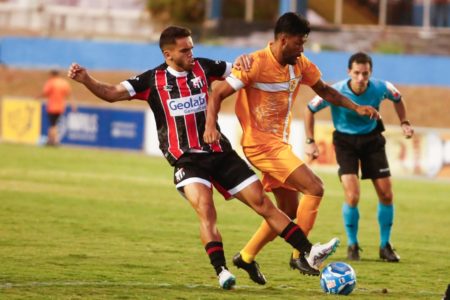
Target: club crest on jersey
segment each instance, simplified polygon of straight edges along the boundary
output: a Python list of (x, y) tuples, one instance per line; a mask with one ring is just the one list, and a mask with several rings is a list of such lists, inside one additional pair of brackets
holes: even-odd
[(289, 81), (289, 92), (294, 92), (300, 80), (300, 78), (294, 78)]
[(164, 91), (171, 92), (173, 88), (173, 86), (171, 85), (164, 85), (163, 87)]
[(177, 170), (175, 174), (176, 183), (177, 182), (179, 182), (184, 178), (185, 174), (184, 170), (185, 169), (181, 168)]
[(167, 102), (170, 114), (172, 117), (188, 115), (206, 110), (207, 103), (206, 98), (206, 93), (201, 93), (199, 94), (193, 95), (185, 97), (170, 99)]
[(192, 86), (195, 88), (201, 88), (205, 85), (201, 77), (196, 77), (192, 79), (191, 80)]

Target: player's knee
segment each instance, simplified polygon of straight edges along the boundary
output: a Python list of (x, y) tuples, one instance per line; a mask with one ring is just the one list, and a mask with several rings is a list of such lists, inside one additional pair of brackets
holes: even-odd
[(269, 214), (272, 209), (276, 209), (276, 208), (270, 200), (267, 195), (263, 194), (262, 194), (256, 202), (255, 200), (252, 204), (252, 207), (255, 212), (262, 216), (265, 216)]
[(324, 186), (322, 181), (317, 177), (313, 182), (308, 189), (309, 193), (306, 193), (314, 196), (323, 197), (324, 193)]
[(391, 205), (393, 202), (393, 193), (390, 191), (386, 191), (388, 192), (384, 192), (380, 193), (380, 202), (381, 202), (386, 205)]
[(214, 205), (211, 201), (205, 201), (203, 202), (202, 202), (196, 206), (194, 208), (202, 221), (204, 220), (205, 222), (207, 221), (209, 222), (215, 220), (216, 213)]
[(358, 205), (360, 198), (360, 194), (356, 192), (348, 191), (346, 191), (346, 200), (347, 204), (351, 206), (352, 207), (356, 207)]

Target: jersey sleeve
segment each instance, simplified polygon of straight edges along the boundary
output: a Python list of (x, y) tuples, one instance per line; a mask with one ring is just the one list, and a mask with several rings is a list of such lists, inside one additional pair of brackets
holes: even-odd
[(386, 89), (386, 93), (385, 98), (390, 100), (394, 102), (400, 102), (402, 97), (401, 94), (395, 86), (391, 83), (387, 81), (385, 81)]
[(303, 54), (302, 55), (299, 61), (300, 61), (300, 65), (302, 74), (302, 78), (300, 82), (300, 83), (305, 85), (312, 86), (316, 84), (322, 76), (320, 69)]
[(314, 113), (315, 113), (329, 106), (331, 104), (319, 96), (315, 96), (308, 104), (308, 109)]
[(211, 82), (215, 80), (222, 80), (226, 78), (231, 72), (232, 64), (228, 62), (220, 60), (214, 60), (203, 58), (197, 58), (198, 61), (204, 70), (206, 75)]
[(259, 65), (260, 61), (253, 54), (253, 62), (249, 71), (239, 70), (233, 68), (230, 75), (226, 78), (226, 80), (235, 91), (237, 91), (243, 88), (243, 87), (251, 85), (255, 80), (256, 79), (259, 72)]
[(153, 83), (152, 81), (153, 75), (153, 70), (148, 70), (148, 71), (124, 81), (123, 80), (120, 84), (126, 88), (131, 98), (131, 99), (148, 100), (150, 93), (151, 87)]

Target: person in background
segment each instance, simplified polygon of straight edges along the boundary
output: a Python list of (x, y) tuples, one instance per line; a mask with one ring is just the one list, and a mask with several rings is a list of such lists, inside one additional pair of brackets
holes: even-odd
[[(309, 103), (305, 111), (305, 132), (308, 141), (304, 152), (313, 160), (320, 155), (319, 149), (314, 140), (314, 114), (327, 107), (330, 107), (334, 126), (333, 141), (335, 148), (337, 162), (339, 166), (338, 174), (344, 189), (345, 199), (342, 210), (343, 218), (348, 240), (348, 260), (359, 260), (361, 249), (357, 238), (359, 217), (358, 205), (360, 198), (359, 168), (362, 174), (361, 179), (371, 179), (379, 199), (378, 208), (378, 218), (380, 233), (380, 244), (379, 255), (381, 259), (390, 262), (398, 262), (401, 258), (394, 250), (390, 242), (391, 230), (394, 218), (394, 211), (391, 175), (385, 149), (386, 140), (382, 134), (384, 127), (381, 121), (365, 118), (345, 108), (336, 106), (325, 97), (316, 96)], [(400, 93), (390, 82), (372, 78), (373, 65), (371, 57), (365, 53), (359, 52), (352, 55), (348, 62), (348, 73), (350, 78), (333, 84), (334, 88), (344, 95), (360, 105), (369, 105), (378, 110), (382, 101), (386, 99), (391, 100), (398, 116), (401, 128), (406, 138), (412, 138), (414, 131), (408, 119), (405, 105)]]
[(60, 76), (60, 72), (57, 70), (51, 70), (48, 79), (45, 83), (42, 91), (38, 98), (46, 97), (46, 109), (49, 122), (47, 146), (55, 146), (59, 144), (59, 141), (57, 123), (61, 116), (65, 112), (67, 100), (71, 101), (71, 107), (72, 111), (77, 111), (71, 93), (71, 87), (68, 81), (64, 78)]

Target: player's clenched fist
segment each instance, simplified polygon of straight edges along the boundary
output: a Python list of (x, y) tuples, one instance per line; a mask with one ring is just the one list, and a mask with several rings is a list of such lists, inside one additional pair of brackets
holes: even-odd
[(70, 67), (69, 68), (67, 76), (70, 78), (75, 80), (79, 82), (83, 82), (87, 77), (87, 72), (85, 68), (76, 63), (72, 63)]
[(219, 131), (215, 127), (205, 126), (205, 129), (203, 137), (205, 143), (212, 144), (219, 141), (221, 136)]

